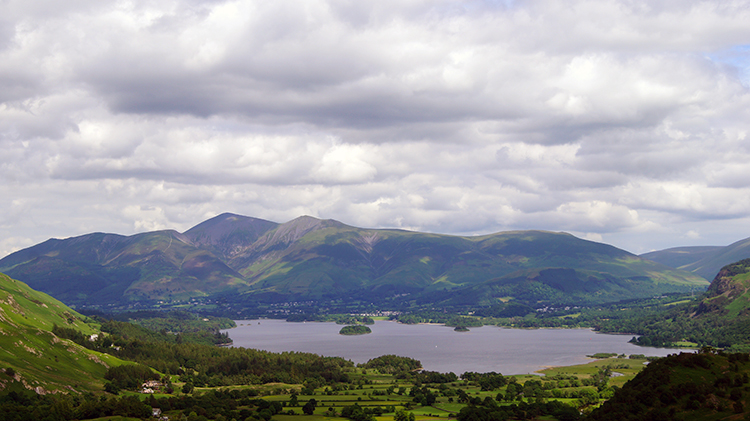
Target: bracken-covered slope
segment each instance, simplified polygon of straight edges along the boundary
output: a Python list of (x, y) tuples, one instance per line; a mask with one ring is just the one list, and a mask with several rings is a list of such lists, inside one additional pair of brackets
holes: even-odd
[(109, 366), (123, 364), (120, 360), (110, 356), (86, 349), (66, 339), (60, 339), (51, 332), (53, 325), (74, 328), (89, 335), (98, 331), (85, 322), (85, 318), (57, 300), (43, 293), (33, 290), (23, 283), (0, 273), (0, 373), (0, 391), (14, 383), (22, 385), (39, 393), (70, 393), (102, 390), (104, 374)]
[(694, 273), (708, 280), (712, 280), (722, 267), (743, 259), (750, 258), (750, 238), (746, 238), (727, 246), (684, 247), (675, 248), (652, 252), (641, 255), (641, 257), (661, 263), (665, 265)]
[(171, 301), (194, 297), (221, 296), (234, 302), (263, 300), (292, 301), (360, 297), (375, 301), (407, 295), (412, 299), (432, 301), (452, 301), (441, 295), (450, 292), (470, 304), (490, 303), (500, 297), (517, 296), (533, 302), (611, 301), (706, 286), (707, 282), (697, 276), (652, 262), (611, 246), (580, 239), (568, 234), (539, 231), (504, 232), (485, 236), (465, 237), (383, 229), (361, 229), (333, 221), (304, 216), (283, 224), (223, 213), (181, 234), (174, 231), (160, 231), (127, 237), (107, 234), (94, 234), (63, 240), (52, 240), (0, 259), (0, 270), (70, 303), (83, 305), (154, 300)]

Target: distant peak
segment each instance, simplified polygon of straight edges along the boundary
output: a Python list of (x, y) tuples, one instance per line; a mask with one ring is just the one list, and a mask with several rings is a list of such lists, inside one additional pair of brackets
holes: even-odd
[(330, 219), (322, 219), (315, 217), (307, 215), (303, 215), (296, 218), (283, 225), (300, 226), (300, 225), (304, 226), (313, 227), (317, 226), (324, 227), (344, 226), (344, 224), (336, 220)]
[(245, 219), (250, 219), (249, 217), (232, 213), (227, 212), (223, 212), (225, 213), (220, 214), (213, 218), (211, 219), (226, 219), (230, 220)]
[(303, 215), (296, 218), (289, 222), (302, 221), (311, 221), (309, 220), (316, 221), (322, 221), (322, 219), (318, 218), (308, 215)]

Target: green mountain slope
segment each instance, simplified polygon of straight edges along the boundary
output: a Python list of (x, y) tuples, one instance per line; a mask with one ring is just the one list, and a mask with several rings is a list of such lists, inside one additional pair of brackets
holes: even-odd
[(690, 301), (654, 315), (611, 321), (601, 327), (603, 332), (628, 332), (642, 335), (635, 340), (642, 345), (669, 346), (682, 341), (746, 352), (750, 350), (750, 259), (746, 259), (722, 268), (705, 293)]
[(86, 334), (95, 334), (97, 330), (85, 322), (85, 318), (55, 299), (43, 293), (33, 290), (23, 283), (0, 273), (0, 369), (4, 369), (4, 374), (0, 375), (0, 391), (15, 381), (38, 393), (79, 392), (102, 390), (103, 384), (103, 377), (108, 367), (123, 364), (120, 360), (107, 355), (88, 350), (68, 340), (59, 338), (51, 332), (53, 325), (74, 328)]
[(183, 235), (174, 231), (160, 231), (129, 236), (96, 233), (63, 240), (53, 239), (13, 254), (0, 261), (0, 270), (15, 278), (23, 280), (36, 289), (46, 292), (71, 305), (164, 299), (173, 300), (205, 296), (211, 293), (223, 292), (245, 283), (243, 278), (209, 251), (197, 248)]
[(232, 302), (333, 300), (357, 297), (374, 302), (408, 299), (445, 301), (439, 294), (453, 292), (474, 304), (495, 300), (499, 293), (533, 302), (610, 301), (706, 286), (707, 282), (694, 275), (657, 264), (611, 246), (580, 239), (568, 234), (538, 231), (507, 232), (475, 237), (465, 237), (394, 230), (361, 229), (335, 221), (304, 217), (282, 224), (230, 214), (221, 214), (181, 234), (170, 230), (127, 236), (92, 234), (64, 240), (51, 240), (0, 259), (0, 270), (71, 304), (81, 305), (184, 300), (197, 297), (217, 297)]
[(264, 248), (274, 250), (261, 260), (252, 255), (242, 255), (229, 263), (240, 272), (257, 280), (257, 288), (252, 292), (266, 291), (310, 297), (325, 297), (332, 290), (341, 292), (365, 289), (370, 296), (390, 296), (402, 294), (418, 294), (422, 301), (443, 301), (447, 304), (490, 304), (500, 297), (514, 297), (533, 302), (539, 301), (561, 303), (601, 302), (704, 287), (707, 283), (698, 277), (643, 259), (611, 246), (579, 239), (569, 234), (538, 231), (508, 232), (479, 237), (442, 236), (393, 230), (362, 230), (331, 221), (322, 221), (313, 227), (308, 220), (302, 230), (287, 230), (305, 234), (280, 245), (270, 239), (274, 237), (290, 238), (287, 234), (276, 231), (269, 231)]
[(671, 267), (692, 272), (708, 280), (712, 280), (722, 267), (746, 258), (750, 258), (750, 238), (746, 238), (724, 247), (704, 246), (706, 247), (681, 247), (652, 252), (641, 255), (641, 257), (658, 262)]

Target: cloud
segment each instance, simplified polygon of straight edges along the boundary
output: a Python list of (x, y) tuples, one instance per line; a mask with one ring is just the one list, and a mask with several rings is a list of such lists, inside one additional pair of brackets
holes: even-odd
[(85, 1), (29, 3), (12, 0), (0, 5), (0, 161), (2, 220), (0, 254), (49, 237), (77, 235), (94, 230), (127, 233), (170, 227), (183, 230), (219, 212), (230, 211), (283, 222), (305, 213), (367, 227), (398, 227), (459, 234), (479, 234), (508, 229), (565, 230), (636, 251), (679, 245), (686, 240), (730, 243), (750, 232), (748, 192), (750, 97), (746, 56), (750, 7), (746, 2), (529, 1), (519, 2), (418, 0), (369, 3), (340, 0), (317, 0), (301, 3), (217, 0), (168, 0), (109, 3)]

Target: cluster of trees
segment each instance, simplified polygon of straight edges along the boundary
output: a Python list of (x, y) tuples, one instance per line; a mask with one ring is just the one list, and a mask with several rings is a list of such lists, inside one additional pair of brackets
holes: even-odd
[(484, 373), (466, 372), (460, 376), (462, 379), (476, 382), (480, 386), (482, 391), (493, 391), (508, 384), (508, 379), (500, 373), (492, 372)]
[(402, 372), (411, 372), (422, 368), (422, 365), (420, 361), (412, 358), (398, 356), (393, 354), (389, 354), (374, 358), (359, 366), (368, 369), (375, 369), (382, 373), (389, 374), (394, 374)]
[(107, 353), (113, 348), (119, 348), (126, 347), (133, 340), (152, 343), (156, 342), (177, 344), (186, 343), (196, 343), (208, 345), (219, 345), (231, 342), (227, 334), (211, 329), (173, 334), (164, 330), (156, 331), (132, 323), (108, 319), (95, 318), (101, 325), (101, 330), (104, 334), (92, 339), (74, 328), (53, 324), (52, 333), (61, 338), (69, 339), (86, 348)]
[(663, 358), (653, 362), (620, 390), (600, 408), (594, 411), (590, 416), (590, 420), (612, 420), (674, 419), (675, 414), (689, 412), (710, 414), (715, 419), (722, 419), (745, 411), (744, 403), (750, 396), (748, 385), (750, 368), (750, 358), (746, 353), (728, 354), (717, 353), (710, 348), (704, 348), (700, 353), (684, 353)]
[(114, 343), (114, 338), (107, 335), (99, 335), (95, 340), (91, 340), (91, 338), (73, 327), (60, 326), (55, 323), (52, 328), (52, 333), (61, 338), (68, 339), (86, 348), (94, 350), (101, 350), (110, 348)]
[(423, 406), (429, 406), (433, 405), (437, 398), (437, 395), (431, 391), (429, 387), (421, 387), (414, 386), (410, 391), (409, 396), (413, 397), (413, 401), (418, 403)]
[[(86, 347), (145, 365), (165, 374), (180, 375), (182, 381), (188, 382), (196, 387), (259, 384), (278, 382), (294, 384), (308, 383), (321, 384), (340, 382), (348, 382), (348, 376), (345, 369), (353, 367), (353, 363), (342, 358), (318, 356), (314, 354), (293, 352), (277, 353), (241, 348), (224, 348), (198, 343), (180, 343), (173, 335), (156, 332), (125, 322), (110, 320), (102, 323), (102, 331), (109, 333), (93, 341), (74, 329), (55, 326), (52, 332), (60, 337), (70, 339)], [(121, 389), (125, 383), (112, 382), (111, 390)]]
[[(135, 354), (132, 358), (138, 361), (158, 363), (155, 358), (163, 356), (166, 361), (174, 360), (187, 369), (180, 372), (182, 381), (188, 381), (199, 387), (204, 386), (222, 386), (252, 384), (262, 384), (276, 382), (294, 384), (328, 384), (350, 381), (345, 369), (353, 367), (353, 363), (338, 357), (322, 357), (314, 354), (293, 352), (276, 353), (240, 348), (220, 348), (191, 344), (180, 345), (163, 347), (159, 355), (150, 350), (138, 349), (143, 353)], [(152, 363), (147, 364), (153, 367)]]
[(512, 419), (515, 420), (527, 420), (536, 419), (541, 416), (550, 415), (560, 421), (572, 421), (581, 419), (581, 415), (576, 408), (557, 401), (528, 403), (523, 401), (506, 406), (499, 406), (493, 399), (485, 400), (480, 404), (476, 404), (472, 403), (460, 410), (457, 416), (457, 421), (503, 421)]
[(119, 366), (110, 367), (105, 374), (104, 378), (109, 381), (105, 385), (105, 390), (110, 393), (114, 394), (118, 394), (121, 389), (130, 390), (136, 390), (145, 382), (151, 380), (159, 380), (160, 376), (150, 369), (150, 368), (140, 364), (127, 364)]
[(268, 421), (275, 415), (283, 412), (285, 407), (279, 402), (272, 402), (257, 398), (257, 392), (253, 390), (216, 390), (196, 395), (185, 395), (157, 398), (152, 395), (145, 401), (136, 396), (111, 396), (107, 398), (91, 395), (39, 395), (21, 388), (19, 391), (13, 391), (0, 395), (0, 418), (4, 421), (67, 421), (117, 416), (148, 420), (152, 415), (152, 408), (160, 408), (163, 412), (172, 411), (180, 411), (177, 419), (204, 421), (208, 420), (227, 421), (232, 419), (241, 420), (251, 419), (261, 421)]
[(340, 329), (339, 334), (346, 335), (358, 335), (371, 333), (371, 329), (369, 327), (362, 325), (347, 325)]
[(232, 342), (227, 333), (220, 333), (220, 329), (228, 329), (236, 326), (235, 322), (229, 318), (200, 315), (183, 310), (162, 311), (152, 310), (144, 310), (130, 312), (107, 314), (96, 312), (87, 313), (93, 320), (102, 325), (101, 331), (119, 336), (146, 338), (153, 340), (182, 343), (187, 342), (220, 345), (228, 344)]
[(6, 394), (0, 395), (0, 412), (4, 421), (64, 421), (115, 416), (119, 416), (146, 419), (152, 415), (152, 407), (135, 396), (101, 398), (90, 395), (85, 396), (65, 395), (39, 395), (26, 391), (12, 391)]
[(95, 316), (100, 319), (105, 319), (131, 323), (148, 328), (153, 331), (160, 331), (165, 330), (171, 333), (187, 332), (214, 331), (236, 327), (236, 323), (231, 318), (202, 315), (184, 310), (180, 309), (176, 310), (165, 311), (155, 310), (142, 310), (119, 313), (110, 313), (106, 314), (97, 312), (89, 312), (88, 315)]
[(382, 408), (378, 407), (374, 408), (363, 408), (356, 404), (349, 406), (345, 406), (341, 411), (340, 415), (353, 421), (375, 421), (375, 417), (383, 415)]
[(458, 376), (451, 372), (447, 373), (442, 373), (431, 371), (424, 370), (413, 374), (412, 379), (416, 385), (421, 385), (426, 383), (433, 384), (441, 384), (450, 383), (454, 382), (458, 380)]

